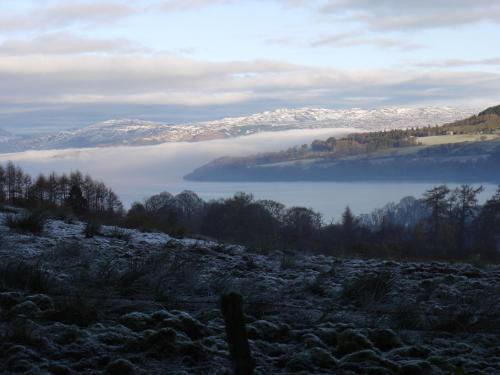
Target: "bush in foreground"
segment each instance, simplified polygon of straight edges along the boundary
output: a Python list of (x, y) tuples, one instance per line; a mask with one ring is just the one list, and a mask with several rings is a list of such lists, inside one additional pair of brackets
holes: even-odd
[(33, 292), (46, 292), (50, 290), (53, 281), (48, 271), (41, 265), (37, 263), (33, 264), (23, 261), (8, 261), (0, 264), (0, 287), (7, 288), (17, 288), (27, 290)]
[(91, 220), (87, 222), (83, 231), (83, 235), (84, 234), (86, 238), (92, 238), (97, 235), (101, 235), (101, 224), (95, 221)]
[(16, 215), (8, 215), (4, 220), (4, 224), (11, 229), (17, 231), (26, 233), (39, 234), (43, 231), (45, 223), (45, 219), (43, 215), (39, 213), (26, 213), (28, 214)]

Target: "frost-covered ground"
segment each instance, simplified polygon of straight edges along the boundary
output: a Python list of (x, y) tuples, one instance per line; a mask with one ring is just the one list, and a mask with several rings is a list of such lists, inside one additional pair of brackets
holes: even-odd
[[(0, 223), (1, 290), (0, 297), (0, 373), (63, 374), (231, 374), (231, 367), (225, 337), (223, 320), (218, 307), (218, 296), (231, 290), (243, 294), (250, 343), (258, 374), (500, 374), (500, 307), (499, 303), (500, 267), (437, 263), (399, 263), (390, 261), (342, 259), (318, 255), (310, 256), (278, 251), (260, 255), (240, 247), (197, 240), (178, 240), (162, 234), (103, 227), (99, 236), (84, 238), (82, 223), (49, 220), (40, 236), (16, 233)], [(12, 280), (12, 274), (24, 281)]]

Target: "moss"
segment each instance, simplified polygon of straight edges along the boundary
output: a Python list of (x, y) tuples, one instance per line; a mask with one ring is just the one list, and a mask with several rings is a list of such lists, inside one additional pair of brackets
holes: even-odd
[(11, 308), (19, 303), (21, 299), (21, 294), (17, 292), (2, 292), (4, 293), (0, 293), (0, 307), (7, 310)]
[(45, 310), (52, 309), (54, 308), (54, 304), (53, 299), (48, 296), (44, 294), (34, 294), (36, 295), (31, 295), (25, 298), (26, 301), (30, 301), (36, 304), (40, 310)]
[(400, 373), (406, 375), (430, 375), (435, 373), (430, 363), (426, 361), (416, 360), (414, 361), (410, 361), (406, 363), (402, 364), (401, 368)]
[(308, 353), (306, 352), (302, 352), (294, 354), (288, 361), (287, 361), (285, 366), (287, 370), (291, 373), (297, 373), (303, 371), (307, 371), (311, 370), (312, 364), (311, 365), (311, 360)]
[(338, 332), (337, 330), (333, 328), (321, 327), (315, 332), (322, 342), (329, 346), (336, 346), (337, 344), (337, 340)]
[(372, 362), (378, 362), (382, 360), (382, 359), (375, 351), (371, 350), (361, 350), (356, 352), (345, 355), (341, 360), (344, 363), (353, 362), (355, 363), (371, 361)]
[(118, 332), (106, 332), (96, 336), (97, 339), (101, 342), (108, 345), (113, 345), (117, 346), (120, 345), (124, 345), (130, 338)]
[(182, 356), (189, 357), (192, 361), (192, 363), (200, 363), (198, 362), (206, 358), (206, 354), (202, 345), (198, 343), (188, 342), (181, 342), (179, 346), (176, 348), (176, 352)]
[(322, 368), (328, 368), (330, 369), (336, 366), (337, 366), (338, 362), (327, 350), (321, 348), (315, 347), (317, 348), (312, 348), (309, 352), (310, 357), (313, 363)]
[(393, 350), (388, 354), (392, 357), (399, 358), (407, 357), (414, 358), (427, 358), (432, 351), (426, 346), (422, 345), (414, 345), (412, 346), (407, 346), (399, 348)]
[(106, 374), (111, 375), (132, 375), (136, 374), (136, 370), (134, 365), (129, 361), (124, 359), (117, 359), (108, 364), (106, 368)]
[(382, 367), (388, 371), (395, 372), (399, 371), (399, 367), (398, 364), (389, 360), (385, 359), (373, 350), (363, 350), (346, 355), (342, 358), (340, 362), (343, 369), (350, 364), (361, 364), (367, 368), (370, 366), (375, 367)]
[(339, 355), (343, 355), (367, 349), (373, 349), (373, 343), (365, 336), (353, 330), (348, 329), (338, 335), (337, 342), (337, 346), (336, 350)]
[(138, 331), (144, 330), (151, 326), (152, 320), (150, 316), (146, 314), (138, 312), (131, 312), (120, 317), (120, 323), (129, 328), (133, 330)]
[(168, 328), (164, 328), (152, 333), (148, 335), (145, 339), (146, 344), (150, 347), (154, 347), (158, 349), (172, 349), (176, 341), (177, 335), (176, 331), (172, 329)]
[(197, 320), (184, 312), (176, 311), (171, 313), (173, 318), (165, 319), (159, 324), (163, 328), (172, 328), (178, 331), (183, 332), (192, 339), (200, 339), (204, 337), (208, 334), (207, 327)]
[(83, 331), (74, 325), (64, 325), (60, 323), (57, 323), (51, 327), (51, 331), (55, 334), (53, 338), (53, 341), (60, 345), (67, 345), (76, 341), (80, 338), (89, 334), (85, 331)]
[(47, 368), (50, 373), (54, 375), (70, 375), (73, 373), (71, 369), (68, 367), (62, 364), (54, 363), (52, 363), (48, 365), (48, 368)]
[(36, 304), (31, 301), (26, 301), (21, 303), (14, 306), (9, 312), (10, 315), (15, 316), (20, 316), (33, 317), (38, 315), (41, 311)]
[(284, 337), (288, 334), (288, 326), (280, 326), (271, 322), (263, 320), (258, 320), (248, 325), (248, 332), (249, 338), (254, 339), (260, 339), (273, 342), (278, 341)]
[(377, 329), (370, 331), (369, 336), (370, 340), (374, 343), (375, 347), (383, 351), (387, 351), (404, 346), (400, 339), (393, 330), (389, 329)]
[(326, 348), (325, 344), (323, 343), (319, 337), (311, 333), (310, 333), (303, 335), (301, 339), (304, 343), (307, 348), (316, 348), (314, 347)]

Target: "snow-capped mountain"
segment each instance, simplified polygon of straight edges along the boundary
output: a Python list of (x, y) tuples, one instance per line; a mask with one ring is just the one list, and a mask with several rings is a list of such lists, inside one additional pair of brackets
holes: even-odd
[(356, 108), (352, 109), (325, 109), (321, 108), (279, 109), (241, 117), (224, 118), (220, 120), (183, 124), (170, 124), (132, 119), (115, 119), (98, 123), (79, 129), (73, 129), (36, 137), (17, 136), (10, 133), (0, 131), (0, 152), (13, 152), (18, 151), (94, 147), (106, 147), (123, 145), (138, 146), (182, 141), (191, 142), (249, 135), (261, 132), (272, 132), (296, 129), (321, 128), (354, 128), (365, 131), (437, 125), (468, 117), (476, 111), (469, 109), (460, 109), (449, 107), (433, 107), (411, 108), (394, 107), (369, 110)]
[(0, 129), (0, 150), (3, 150), (4, 146), (9, 147), (9, 146), (21, 141), (26, 138), (25, 137), (25, 136), (13, 134), (13, 133)]
[(441, 124), (470, 116), (476, 111), (469, 109), (460, 109), (449, 107), (430, 107), (414, 108), (393, 107), (369, 110), (357, 108), (347, 109), (304, 108), (300, 109), (280, 109), (255, 114), (245, 117), (226, 118), (221, 120), (199, 123), (197, 124), (216, 128), (230, 130), (236, 128), (249, 128), (248, 130), (256, 128), (269, 131), (282, 130), (286, 128), (325, 128), (329, 127), (338, 128), (357, 128), (363, 130), (374, 130), (433, 125)]
[(0, 142), (4, 142), (10, 138), (12, 134), (2, 129), (0, 129)]
[(35, 149), (48, 149), (94, 147), (102, 147), (124, 145), (140, 145), (144, 144), (159, 143), (152, 141), (156, 136), (165, 132), (168, 126), (163, 124), (147, 121), (132, 119), (118, 119), (101, 122), (79, 129), (69, 130), (53, 134), (45, 135), (32, 140), (31, 143)]

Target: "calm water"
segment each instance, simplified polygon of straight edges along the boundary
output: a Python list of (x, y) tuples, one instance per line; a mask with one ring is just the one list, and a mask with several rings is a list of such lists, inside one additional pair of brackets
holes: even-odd
[[(0, 155), (0, 161), (13, 160), (31, 174), (56, 172), (61, 173), (77, 169), (103, 180), (116, 191), (126, 205), (164, 190), (174, 193), (187, 189), (192, 190), (205, 199), (210, 199), (230, 196), (239, 191), (251, 193), (257, 198), (277, 200), (289, 206), (306, 206), (321, 212), (327, 222), (338, 217), (348, 204), (355, 213), (366, 213), (391, 201), (398, 201), (407, 195), (420, 196), (424, 191), (439, 183), (365, 183), (307, 182), (267, 183), (200, 183), (183, 181), (182, 177), (195, 168), (217, 157), (228, 155), (242, 155), (281, 149), (308, 142), (318, 138), (351, 133), (353, 129), (323, 129), (319, 130), (291, 131), (272, 134), (267, 133), (233, 139), (193, 143), (175, 143), (143, 147), (123, 147), (76, 150), (27, 152), (12, 154)], [(492, 185), (485, 185), (485, 192), (481, 195), (483, 200), (494, 193), (496, 187)]]

